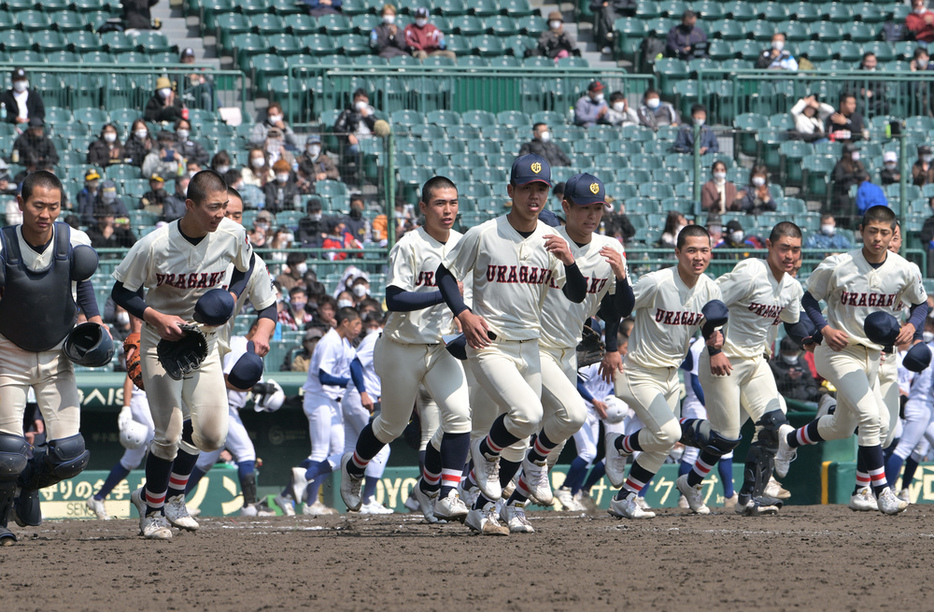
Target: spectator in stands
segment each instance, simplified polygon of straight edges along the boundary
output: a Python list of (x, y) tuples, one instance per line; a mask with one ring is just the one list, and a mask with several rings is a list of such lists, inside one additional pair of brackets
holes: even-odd
[(334, 14), (341, 14), (342, 10), (342, 0), (302, 0), (306, 6), (310, 15), (315, 17)]
[(668, 211), (663, 232), (657, 244), (659, 247), (675, 247), (677, 243), (677, 238), (681, 230), (687, 226), (687, 221), (682, 213), (675, 211)]
[(166, 77), (158, 77), (156, 83), (156, 89), (146, 105), (144, 113), (144, 117), (147, 121), (156, 122), (174, 122), (182, 118), (183, 107), (180, 99), (177, 94), (172, 88), (171, 81)]
[(14, 176), (14, 182), (20, 186), (27, 176), (38, 170), (50, 170), (49, 166), (40, 164), (39, 156), (35, 151), (31, 150), (27, 151), (21, 159), (18, 149), (14, 149), (14, 163), (18, 162), (26, 167)]
[(275, 176), (275, 180), (267, 182), (263, 189), (265, 198), (265, 209), (274, 214), (286, 210), (294, 210), (296, 201), (300, 198), (298, 189), (291, 175), (291, 167), (287, 161), (281, 159), (273, 164), (273, 169)]
[(343, 145), (345, 155), (356, 156), (359, 152), (358, 146), (359, 140), (372, 137), (373, 132), (376, 121), (375, 110), (370, 104), (366, 91), (358, 88), (353, 94), (351, 106), (343, 111), (338, 117), (332, 130), (344, 139)]
[(131, 132), (124, 145), (124, 152), (129, 164), (137, 167), (141, 167), (147, 154), (152, 150), (154, 144), (149, 132), (147, 125), (143, 119), (136, 119), (132, 125)]
[(201, 144), (194, 141), (190, 138), (191, 131), (191, 125), (189, 121), (185, 119), (179, 119), (175, 124), (175, 148), (186, 162), (186, 164), (193, 161), (202, 167), (208, 163), (210, 156)]
[(927, 252), (927, 263), (926, 278), (934, 277), (934, 197), (929, 199), (929, 205), (932, 215), (925, 220), (919, 234), (919, 237), (924, 248)]
[(159, 0), (121, 0), (121, 4), (123, 8), (123, 23), (125, 31), (129, 34), (135, 35), (139, 30), (148, 30), (152, 29), (152, 20), (150, 8), (156, 5)]
[(232, 161), (229, 153), (225, 150), (221, 150), (214, 154), (210, 162), (210, 168), (222, 176), (226, 175), (231, 169)]
[(928, 10), (925, 0), (912, 0), (912, 12), (907, 15), (905, 22), (905, 26), (912, 34), (915, 40), (925, 43), (929, 43), (934, 41), (934, 12)]
[(866, 170), (860, 160), (860, 151), (858, 145), (851, 143), (845, 143), (843, 149), (841, 158), (836, 164), (832, 173), (833, 186), (832, 191), (832, 206), (831, 211), (837, 219), (849, 219), (853, 213), (853, 200), (849, 194), (850, 187), (858, 184), (858, 178)]
[(423, 60), (430, 56), (441, 56), (456, 60), (456, 53), (446, 49), (444, 34), (434, 25), (429, 22), (429, 10), (423, 6), (415, 10), (415, 22), (407, 25), (404, 31), (405, 43), (413, 57)]
[(605, 119), (606, 123), (619, 127), (623, 127), (639, 125), (639, 119), (637, 113), (629, 104), (624, 94), (620, 91), (616, 91), (610, 95), (609, 106)]
[(175, 189), (174, 193), (167, 197), (163, 209), (162, 220), (166, 222), (171, 222), (184, 216), (186, 209), (187, 189), (191, 178), (187, 175), (179, 176), (175, 181)]
[(610, 204), (611, 197), (608, 197), (608, 210), (605, 211), (604, 222), (605, 235), (615, 238), (625, 245), (636, 235), (636, 230), (632, 224), (625, 210), (625, 204), (621, 199), (618, 212), (613, 211), (615, 200)]
[(703, 210), (722, 214), (732, 209), (734, 203), (737, 199), (737, 189), (734, 183), (726, 180), (727, 168), (724, 162), (718, 160), (714, 162), (711, 168), (711, 179), (704, 184), (701, 191), (701, 204)]
[(242, 171), (242, 175), (244, 184), (262, 188), (270, 180), (274, 180), (274, 172), (266, 154), (263, 148), (254, 146), (250, 150), (248, 159), (249, 163)]
[[(330, 219), (328, 223), (328, 232), (322, 244), (322, 248), (327, 249), (346, 249), (359, 248), (361, 245), (355, 241), (351, 235), (345, 231), (345, 226), (342, 220), (336, 219)], [(344, 252), (338, 253), (330, 253), (326, 254), (326, 258), (332, 261), (342, 261), (348, 259), (348, 253)]]
[(268, 211), (264, 210), (260, 210), (254, 219), (253, 226), (248, 233), (251, 244), (255, 247), (261, 248), (266, 246), (268, 236), (271, 231), (271, 226), (274, 220), (273, 215)]
[(381, 57), (388, 58), (410, 55), (408, 49), (404, 32), (400, 32), (399, 27), (396, 23), (397, 12), (395, 6), (391, 4), (386, 4), (382, 7), (381, 14), (382, 22), (370, 31), (370, 48)]
[(888, 201), (882, 188), (871, 182), (867, 172), (864, 170), (858, 173), (856, 179), (859, 186), (857, 190), (856, 201), (857, 213), (862, 216), (869, 208), (876, 205), (889, 206)]
[(298, 221), (297, 240), (303, 248), (320, 248), (327, 231), (327, 221), (323, 215), (321, 202), (318, 197), (310, 197), (307, 203), (307, 215)]
[(355, 279), (350, 286), (350, 292), (353, 297), (355, 307), (359, 310), (364, 302), (370, 300), (370, 289), (369, 280), (365, 277), (362, 276)]
[(930, 146), (926, 145), (922, 145), (918, 147), (918, 158), (912, 167), (912, 181), (914, 185), (923, 186), (934, 182), (934, 164), (931, 163), (934, 161), (934, 152)]
[(273, 127), (267, 133), (267, 137), (264, 146), (265, 153), (269, 164), (273, 164), (280, 160), (285, 160), (291, 168), (295, 160), (293, 154), (287, 150), (284, 141), (284, 134), (280, 129)]
[(101, 185), (94, 200), (79, 207), (78, 212), (82, 224), (89, 226), (94, 225), (102, 210), (112, 210), (115, 217), (126, 218), (129, 216), (128, 210), (124, 202), (117, 196), (117, 187), (115, 182), (111, 180), (105, 180)]
[(290, 365), (289, 370), (293, 372), (307, 372), (310, 366), (311, 357), (319, 340), (324, 335), (324, 330), (319, 327), (309, 327), (303, 337), (301, 350), (296, 352), (293, 357)]
[(45, 135), (43, 119), (37, 116), (33, 116), (29, 120), (27, 129), (13, 143), (14, 153), (18, 154), (20, 159), (26, 159), (29, 152), (36, 156), (37, 163), (40, 169), (51, 167), (57, 165), (59, 161), (59, 156), (54, 144), (49, 137)]
[(608, 105), (604, 98), (604, 86), (600, 81), (594, 80), (588, 86), (587, 93), (577, 100), (574, 109), (574, 124), (587, 127), (599, 123), (607, 123)]
[(257, 146), (261, 146), (265, 144), (268, 138), (268, 132), (274, 128), (278, 129), (284, 138), (284, 144), (287, 148), (294, 149), (298, 148), (299, 142), (293, 130), (284, 120), (284, 114), (283, 109), (280, 103), (276, 101), (271, 101), (266, 109), (265, 116), (254, 125), (250, 137), (250, 144)]
[(571, 166), (570, 160), (563, 150), (555, 143), (551, 139), (551, 134), (546, 123), (540, 122), (533, 125), (533, 139), (522, 145), (519, 151), (519, 156), (530, 154), (535, 154), (545, 158), (551, 166)]
[(99, 199), (100, 175), (97, 170), (93, 168), (86, 170), (84, 187), (76, 196), (75, 200), (77, 209), (79, 211), (79, 215), (83, 215), (83, 211), (90, 211), (93, 215), (93, 211)]
[(737, 199), (733, 206), (733, 210), (740, 210), (752, 214), (776, 211), (776, 202), (772, 199), (768, 182), (768, 169), (763, 165), (753, 166), (750, 176), (750, 184), (742, 191), (737, 194)]
[(301, 193), (308, 194), (313, 192), (315, 182), (325, 180), (341, 180), (336, 164), (327, 154), (323, 147), (320, 135), (312, 134), (307, 137), (305, 151), (298, 159), (298, 173), (297, 184)]
[(718, 213), (711, 213), (707, 215), (706, 223), (706, 227), (710, 235), (710, 239), (712, 247), (715, 248), (721, 244), (723, 240), (722, 227), (722, 216)]
[(687, 10), (682, 14), (681, 23), (668, 30), (666, 50), (669, 57), (685, 60), (707, 56), (707, 35), (701, 28), (697, 27), (697, 14), (691, 10)]
[(602, 53), (607, 54), (612, 53), (612, 46), (616, 36), (615, 30), (615, 22), (618, 17), (626, 15), (634, 15), (636, 7), (636, 0), (591, 0), (589, 8), (593, 14), (593, 33), (594, 40), (601, 49)]
[(157, 174), (150, 177), (149, 184), (151, 189), (141, 197), (139, 204), (139, 209), (157, 214), (162, 217), (165, 205), (169, 195), (165, 188), (165, 179)]
[(809, 249), (825, 249), (829, 252), (843, 252), (852, 248), (851, 242), (845, 235), (837, 233), (836, 222), (832, 214), (825, 213), (821, 215), (819, 231), (808, 233), (804, 243), (804, 248)]
[(160, 131), (157, 138), (157, 147), (153, 149), (146, 155), (142, 167), (142, 177), (149, 178), (155, 174), (164, 178), (175, 177), (183, 174), (185, 169), (183, 157), (176, 149), (175, 135), (167, 131)]
[(350, 209), (348, 215), (344, 216), (341, 220), (344, 226), (344, 231), (361, 244), (368, 242), (368, 222), (364, 215), (365, 207), (365, 203), (362, 197), (358, 195), (353, 195), (350, 199)]
[(289, 291), (289, 306), (278, 313), (278, 321), (283, 327), (295, 331), (304, 329), (305, 325), (311, 322), (313, 318), (305, 309), (307, 302), (307, 298), (305, 288), (300, 286), (293, 286)]
[(804, 357), (800, 355), (798, 347), (792, 339), (787, 336), (781, 340), (779, 353), (773, 356), (769, 363), (771, 369), (774, 376), (779, 394), (788, 399), (810, 402), (816, 402), (819, 398), (819, 388)]
[(303, 283), (303, 276), (308, 269), (305, 253), (292, 252), (287, 255), (285, 270), (276, 277), (276, 283), (285, 291), (290, 291)]
[(41, 95), (28, 87), (28, 80), (26, 71), (22, 68), (17, 68), (12, 71), (11, 78), (11, 89), (4, 91), (0, 96), (0, 104), (6, 109), (6, 123), (25, 124), (34, 116), (44, 120), (45, 114), (45, 108)]
[(559, 11), (551, 11), (548, 16), (548, 29), (540, 35), (534, 54), (550, 58), (556, 62), (560, 59), (572, 56), (579, 56), (580, 52), (574, 39), (571, 35), (564, 31), (563, 25), (564, 21), (563, 16)]
[(827, 103), (819, 102), (815, 93), (798, 100), (790, 110), (795, 122), (795, 137), (806, 142), (821, 142), (826, 141), (827, 137), (825, 130), (825, 125), (830, 116), (834, 114), (834, 108)]
[[(221, 106), (217, 97), (213, 81), (207, 77), (204, 68), (194, 68), (194, 72), (188, 73), (176, 78), (174, 86), (175, 91), (179, 92), (183, 105), (189, 108), (200, 109), (213, 112)], [(184, 49), (180, 55), (179, 62), (183, 64), (195, 64), (194, 50), (190, 47)]]
[(778, 69), (792, 71), (797, 71), (799, 67), (798, 63), (789, 51), (785, 48), (786, 42), (785, 33), (774, 33), (772, 37), (770, 48), (763, 51), (759, 56), (755, 64), (756, 69)]
[(675, 142), (672, 148), (673, 152), (694, 154), (695, 140), (694, 131), (696, 125), (700, 127), (700, 154), (713, 153), (719, 153), (719, 144), (715, 134), (706, 124), (707, 109), (701, 104), (694, 104), (691, 109), (692, 123), (688, 125), (683, 125), (679, 131)]
[(839, 110), (828, 118), (826, 128), (827, 133), (832, 135), (833, 140), (845, 142), (855, 142), (868, 137), (863, 117), (857, 110), (857, 104), (855, 96), (849, 92), (842, 92), (839, 99)]
[[(889, 113), (889, 107), (887, 87), (886, 82), (879, 77), (870, 81), (867, 75), (852, 82), (852, 90), (859, 92), (859, 104), (863, 112), (874, 115), (884, 115)], [(877, 71), (878, 61), (877, 56), (871, 52), (864, 52), (859, 69), (865, 71), (873, 72)]]
[(338, 308), (336, 300), (332, 297), (328, 295), (322, 295), (318, 300), (318, 307), (316, 313), (315, 319), (309, 327), (321, 327), (328, 329), (336, 327), (336, 315)]
[(898, 168), (898, 160), (896, 151), (885, 151), (883, 154), (883, 168), (880, 174), (881, 184), (884, 185), (899, 183), (901, 179), (901, 174)]
[[(722, 239), (717, 248), (724, 249), (745, 249), (749, 248), (754, 249), (763, 247), (760, 241), (756, 236), (747, 236), (739, 220), (733, 219), (726, 224), (726, 232), (722, 234)], [(718, 255), (718, 259), (741, 259), (750, 254), (747, 253), (742, 254)]]
[(640, 107), (637, 112), (641, 125), (648, 127), (656, 131), (661, 127), (670, 126), (677, 126), (680, 122), (680, 118), (677, 112), (671, 104), (660, 100), (659, 92), (650, 87), (646, 91), (643, 98), (643, 103)]
[[(90, 224), (87, 233), (93, 248), (129, 248), (137, 241), (128, 226), (128, 217), (120, 212), (115, 204), (101, 203), (94, 212), (94, 223)], [(118, 225), (115, 221), (119, 217), (123, 220)], [(106, 195), (108, 180), (103, 188)]]
[(101, 167), (106, 167), (111, 164), (121, 164), (125, 162), (126, 154), (123, 146), (119, 143), (117, 129), (113, 123), (108, 123), (103, 126), (100, 137), (89, 145), (87, 157), (87, 163), (93, 165)]

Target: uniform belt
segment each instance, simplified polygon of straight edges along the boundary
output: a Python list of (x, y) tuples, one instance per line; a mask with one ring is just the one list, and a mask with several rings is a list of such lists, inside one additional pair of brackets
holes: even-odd
[[(497, 341), (498, 337), (495, 333), (491, 331), (487, 331), (488, 338), (492, 341)], [(523, 343), (533, 341), (537, 341), (539, 338), (530, 338), (532, 339), (520, 340), (515, 340), (510, 342)], [(503, 341), (509, 341), (508, 339)]]

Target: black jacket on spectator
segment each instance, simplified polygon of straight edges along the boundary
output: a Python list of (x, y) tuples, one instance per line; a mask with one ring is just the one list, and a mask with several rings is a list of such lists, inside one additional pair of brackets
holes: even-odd
[(53, 166), (59, 164), (59, 156), (53, 143), (49, 137), (45, 134), (41, 137), (37, 139), (32, 137), (28, 131), (23, 133), (14, 141), (13, 148), (19, 151), (21, 163), (27, 158), (28, 152), (32, 151), (37, 155), (40, 169), (44, 166), (48, 165)]
[(373, 131), (377, 119), (373, 113), (365, 117), (353, 108), (349, 108), (344, 110), (338, 117), (333, 128), (334, 132), (345, 137), (349, 135), (356, 134), (358, 126), (360, 122), (365, 122), (371, 131)]
[[(103, 206), (102, 196), (102, 192), (100, 189), (93, 200), (84, 199), (83, 203), (79, 198), (78, 212), (82, 224), (91, 227), (96, 227), (97, 224), (95, 214), (96, 211)], [(113, 208), (115, 217), (129, 217), (129, 212), (124, 202), (118, 197), (108, 205)]]
[(145, 158), (149, 151), (145, 148), (145, 144), (148, 140), (154, 148), (155, 144), (148, 136), (146, 140), (139, 140), (135, 135), (131, 134), (124, 146), (124, 153), (126, 157), (131, 160), (130, 164), (137, 167), (141, 167)]
[(865, 128), (865, 124), (863, 116), (859, 112), (855, 112), (847, 118), (847, 123), (843, 125), (834, 124), (829, 116), (826, 121), (825, 131), (828, 135), (833, 132), (844, 131), (848, 131), (852, 134), (848, 140), (836, 135), (836, 141), (854, 142), (863, 139), (863, 131)]
[(529, 141), (522, 145), (519, 152), (519, 156), (530, 154), (538, 155), (546, 159), (551, 166), (571, 166), (570, 160), (562, 149), (552, 141), (546, 142), (536, 138)]
[(162, 220), (169, 222), (173, 221), (182, 217), (186, 213), (185, 198), (174, 193), (166, 198), (164, 203)]
[(182, 118), (182, 104), (179, 96), (176, 96), (174, 104), (168, 107), (164, 107), (163, 100), (158, 93), (154, 93), (147, 103), (144, 112), (144, 117), (147, 121), (158, 122), (173, 122)]
[(114, 143), (115, 148), (122, 150), (119, 159), (110, 159), (110, 147), (108, 143), (101, 138), (97, 140), (92, 142), (89, 146), (87, 158), (87, 163), (90, 165), (105, 168), (111, 164), (123, 164), (126, 154), (122, 146), (118, 141)]
[(410, 55), (407, 48), (403, 28), (397, 25), (395, 35), (391, 33), (391, 26), (385, 24), (381, 24), (374, 27), (371, 33), (370, 46), (380, 57), (389, 58), (399, 56)]
[(265, 209), (271, 213), (274, 214), (284, 210), (294, 210), (294, 203), (295, 197), (300, 195), (298, 187), (292, 179), (281, 185), (278, 181), (269, 181), (263, 188), (265, 199)]
[[(28, 95), (26, 101), (26, 106), (28, 118), (37, 117), (45, 119), (45, 107), (41, 95), (33, 89), (27, 88)], [(13, 90), (9, 89), (0, 94), (0, 103), (5, 105), (7, 112), (6, 122), (15, 124), (18, 113), (18, 105), (13, 95)]]
[(151, 24), (152, 20), (150, 8), (157, 4), (158, 0), (121, 0), (121, 4), (123, 8), (123, 13), (124, 27), (127, 29), (136, 29), (147, 30), (152, 28)]
[(131, 247), (135, 244), (136, 239), (131, 230), (126, 228), (115, 227), (113, 232), (109, 238), (105, 238), (103, 232), (96, 224), (89, 227), (86, 233), (90, 239), (92, 248), (127, 248)]
[[(799, 356), (796, 364), (792, 365), (787, 364), (778, 356), (769, 361), (776, 383), (779, 394), (787, 398), (802, 401), (816, 402), (819, 396), (818, 385), (812, 374), (808, 364), (803, 357)], [(792, 379), (791, 370), (802, 374), (796, 379)]]
[(320, 248), (323, 241), (323, 234), (327, 234), (328, 228), (327, 229), (328, 218), (323, 215), (318, 219), (314, 219), (309, 215), (299, 219), (298, 229), (296, 235), (296, 239), (304, 248)]
[(188, 139), (183, 142), (179, 140), (176, 141), (176, 149), (182, 157), (189, 161), (194, 161), (203, 167), (207, 165), (210, 160), (209, 154), (202, 145), (190, 139)]

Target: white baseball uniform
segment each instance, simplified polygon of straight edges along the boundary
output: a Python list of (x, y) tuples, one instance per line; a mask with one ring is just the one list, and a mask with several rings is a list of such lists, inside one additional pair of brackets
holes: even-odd
[(132, 392), (129, 403), (130, 410), (133, 420), (147, 427), (147, 437), (145, 443), (134, 449), (125, 449), (119, 462), (126, 469), (130, 471), (137, 468), (145, 457), (154, 434), (154, 426), (145, 392), (134, 385), (132, 387)]
[(348, 339), (341, 338), (335, 329), (331, 329), (319, 341), (311, 357), (307, 379), (303, 387), (304, 393), (303, 410), (309, 422), (309, 432), (312, 448), (309, 457), (312, 461), (330, 460), (332, 469), (338, 465), (340, 454), (344, 449), (344, 435), (340, 401), (346, 389), (342, 386), (322, 384), (318, 374), (320, 370), (337, 378), (350, 378), (350, 364), (356, 354), (352, 345)]
[[(360, 433), (370, 420), (371, 413), (362, 406), (360, 392), (351, 384), (347, 389), (341, 401), (341, 405), (344, 433), (344, 447), (343, 452), (354, 452)], [(373, 401), (381, 404), (381, 379), (376, 373), (374, 367), (374, 348), (380, 335), (378, 331), (371, 331), (362, 340), (356, 351), (356, 357), (363, 367), (364, 379), (364, 389)], [(367, 466), (365, 473), (368, 477), (381, 478), (390, 454), (390, 447), (387, 443), (373, 458)]]
[[(879, 377), (880, 393), (886, 408), (881, 415), (880, 428), (883, 448), (888, 448), (897, 436), (899, 419), (900, 405), (899, 392), (903, 384), (900, 371), (902, 355), (898, 355), (897, 350), (890, 353), (883, 352), (880, 357), (879, 370)], [(908, 319), (908, 309), (903, 303), (898, 306), (895, 315), (901, 324)], [(907, 394), (907, 385), (904, 390)]]
[[(600, 419), (591, 402), (586, 401), (587, 411), (587, 416), (583, 425), (573, 436), (578, 456), (589, 464), (596, 458), (600, 427)], [(622, 404), (621, 400), (613, 395), (613, 385), (606, 382), (600, 374), (600, 363), (595, 363), (580, 369), (580, 375), (584, 382), (585, 389), (596, 399), (605, 403), (618, 402)], [(621, 420), (619, 423), (603, 423), (607, 432), (623, 433), (623, 424)]]
[[(931, 421), (934, 402), (934, 368), (929, 367), (920, 373), (912, 373), (899, 366), (899, 382), (909, 379), (908, 399), (904, 407), (904, 417), (902, 421), (902, 431), (893, 453), (902, 459), (907, 459), (922, 439)], [(929, 348), (934, 349), (934, 343), (928, 343)]]

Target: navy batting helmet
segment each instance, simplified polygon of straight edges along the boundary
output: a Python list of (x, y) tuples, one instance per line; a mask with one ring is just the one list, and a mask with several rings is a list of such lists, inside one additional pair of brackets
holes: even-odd
[(251, 340), (247, 346), (247, 351), (236, 362), (227, 376), (228, 382), (235, 388), (246, 391), (250, 389), (259, 382), (262, 377), (264, 365), (263, 359), (255, 354), (255, 346)]
[(929, 347), (923, 343), (917, 343), (907, 351), (903, 359), (903, 365), (907, 370), (918, 373), (923, 371), (930, 366), (932, 359), (932, 353)]
[(196, 322), (211, 326), (217, 326), (224, 325), (233, 314), (235, 307), (235, 301), (231, 295), (227, 290), (220, 288), (216, 288), (208, 291), (199, 298), (195, 305), (194, 318)]
[(115, 351), (113, 340), (109, 334), (101, 325), (91, 322), (87, 322), (77, 326), (71, 331), (64, 344), (63, 350), (65, 354), (72, 362), (85, 367), (100, 367), (108, 364), (111, 360)]
[(868, 339), (873, 342), (885, 346), (889, 346), (893, 345), (900, 332), (900, 326), (898, 320), (890, 313), (883, 311), (877, 311), (868, 315), (864, 322), (864, 330)]

